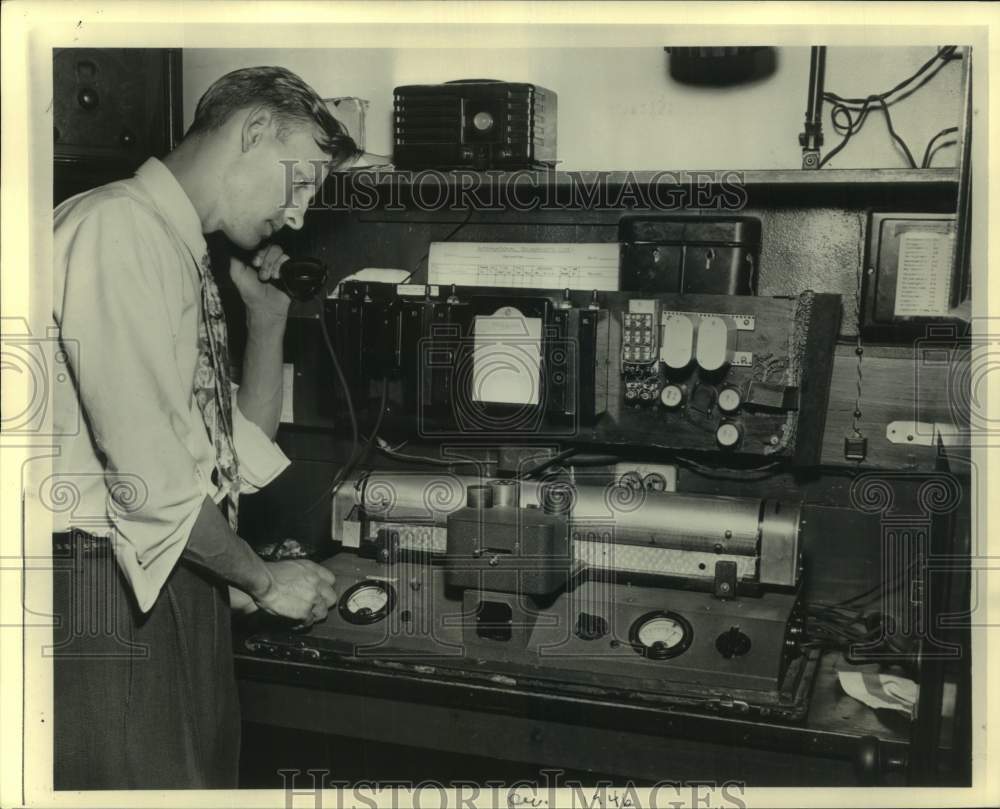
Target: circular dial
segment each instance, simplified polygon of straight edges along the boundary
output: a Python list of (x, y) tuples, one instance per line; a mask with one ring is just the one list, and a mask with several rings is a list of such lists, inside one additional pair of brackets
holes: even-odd
[(585, 613), (579, 613), (575, 629), (576, 636), (583, 640), (590, 641), (597, 640), (603, 637), (609, 633), (608, 621), (604, 617), (597, 615)]
[(742, 403), (740, 392), (735, 388), (727, 387), (720, 391), (718, 398), (718, 407), (724, 412), (730, 413), (736, 411)]
[(347, 608), (354, 615), (366, 610), (372, 613), (378, 612), (384, 609), (388, 601), (388, 593), (383, 589), (372, 586), (359, 589), (354, 592), (348, 601)]
[(741, 432), (739, 428), (736, 424), (728, 423), (724, 423), (717, 428), (716, 436), (718, 443), (723, 447), (730, 448), (737, 445), (741, 437)]
[(650, 647), (660, 644), (670, 649), (683, 641), (685, 634), (684, 627), (676, 620), (666, 617), (658, 617), (648, 621), (639, 628), (637, 635), (639, 641), (643, 646)]
[(734, 657), (739, 657), (745, 655), (750, 651), (752, 644), (750, 638), (737, 627), (731, 627), (730, 629), (720, 634), (716, 640), (716, 648), (720, 655), (727, 659)]
[(487, 131), (493, 126), (494, 122), (493, 116), (489, 112), (483, 111), (479, 111), (473, 117), (473, 126), (480, 131)]
[(623, 474), (619, 480), (619, 486), (633, 490), (640, 490), (644, 488), (643, 478), (639, 473), (633, 470)]
[(645, 614), (633, 623), (630, 633), (632, 645), (636, 652), (650, 659), (660, 660), (675, 657), (683, 653), (690, 645), (693, 634), (690, 624), (680, 614), (664, 611)]
[(351, 623), (360, 624), (370, 624), (381, 620), (391, 613), (395, 606), (396, 597), (394, 588), (386, 582), (367, 580), (358, 583), (351, 587), (342, 597), (339, 608), (340, 613), (343, 618)]
[(680, 405), (683, 397), (682, 391), (679, 386), (671, 384), (664, 387), (661, 392), (660, 397), (661, 403), (668, 408), (674, 408)]

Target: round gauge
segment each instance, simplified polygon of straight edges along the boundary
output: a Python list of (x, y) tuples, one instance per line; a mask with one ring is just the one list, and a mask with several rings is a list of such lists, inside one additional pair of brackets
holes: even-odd
[(489, 112), (481, 111), (474, 114), (472, 121), (475, 128), (480, 131), (487, 131), (493, 126), (494, 122), (493, 116)]
[(660, 394), (660, 400), (663, 405), (668, 408), (674, 408), (680, 405), (683, 397), (682, 391), (679, 386), (671, 384), (664, 387)]
[(623, 474), (619, 480), (618, 485), (627, 489), (634, 490), (640, 490), (644, 488), (643, 478), (638, 472), (633, 470)]
[(717, 430), (716, 437), (719, 445), (726, 448), (730, 448), (736, 446), (740, 440), (741, 436), (740, 428), (736, 424), (730, 423), (722, 423)]
[(341, 598), (339, 609), (341, 616), (350, 623), (359, 624), (369, 624), (378, 622), (391, 613), (395, 606), (396, 598), (395, 590), (389, 583), (375, 580), (366, 580), (356, 584), (347, 590)]
[(660, 492), (666, 491), (667, 487), (667, 481), (664, 475), (658, 472), (650, 472), (643, 477), (643, 485), (646, 490)]
[(675, 612), (658, 611), (646, 614), (635, 621), (630, 629), (630, 640), (635, 651), (645, 657), (655, 660), (662, 660), (678, 656), (690, 646), (693, 636), (693, 632), (688, 621)]
[(730, 386), (721, 390), (718, 397), (718, 407), (724, 412), (730, 413), (736, 411), (742, 403), (742, 399), (739, 390)]

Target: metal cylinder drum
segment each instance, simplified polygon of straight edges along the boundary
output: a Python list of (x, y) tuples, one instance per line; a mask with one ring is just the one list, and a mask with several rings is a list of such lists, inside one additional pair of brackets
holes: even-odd
[[(552, 513), (564, 513), (574, 522), (606, 526), (617, 542), (689, 550), (761, 557), (761, 583), (789, 585), (796, 580), (799, 560), (801, 510), (800, 505), (762, 499), (662, 492), (592, 484), (574, 485), (564, 481), (554, 484), (531, 481), (488, 480), (494, 507), (538, 506)], [(470, 487), (483, 487), (482, 479), (445, 473), (380, 473), (370, 475), (362, 490), (347, 484), (340, 491), (352, 493), (347, 508), (360, 504), (383, 520), (416, 519), (445, 524), (448, 514), (466, 505)], [(558, 492), (546, 492), (544, 486), (559, 486)]]
[(493, 496), (493, 505), (496, 507), (505, 507), (516, 508), (520, 506), (520, 482), (513, 480), (498, 479), (492, 480), (488, 484)]
[(490, 508), (493, 504), (493, 489), (487, 485), (471, 485), (467, 487), (467, 494), (466, 505), (470, 508)]

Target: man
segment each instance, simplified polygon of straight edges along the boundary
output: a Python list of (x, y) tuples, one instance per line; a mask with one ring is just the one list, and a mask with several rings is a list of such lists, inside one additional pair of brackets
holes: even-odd
[(304, 625), (323, 619), (336, 599), (333, 574), (310, 561), (263, 562), (234, 531), (238, 494), (266, 485), (289, 464), (273, 441), (280, 417), (282, 348), (289, 298), (269, 283), (287, 257), (274, 245), (257, 252), (250, 267), (233, 258), (229, 271), (246, 307), (248, 333), (241, 384), (235, 394), (230, 384), (225, 324), (209, 267), (204, 234), (220, 231), (238, 247), (252, 251), (283, 227), (302, 228), (305, 211), (328, 170), (356, 157), (358, 149), (313, 90), (288, 70), (267, 67), (234, 71), (217, 81), (200, 100), (192, 126), (181, 144), (161, 162), (150, 158), (130, 180), (113, 183), (68, 200), (55, 211), (55, 322), (70, 361), (77, 402), (56, 402), (56, 435), (79, 407), (86, 428), (62, 440), (55, 478), (74, 487), (74, 507), (57, 515), (55, 553), (72, 557), (72, 575), (55, 575), (55, 608), (58, 619), (55, 670), (55, 785), (57, 789), (234, 787), (237, 776), (239, 727), (229, 630), (227, 589), (268, 612)]

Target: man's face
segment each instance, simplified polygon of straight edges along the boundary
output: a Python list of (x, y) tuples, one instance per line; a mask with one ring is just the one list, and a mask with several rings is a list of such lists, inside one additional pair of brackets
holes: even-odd
[(227, 208), (223, 229), (232, 242), (245, 249), (253, 249), (286, 225), (296, 230), (302, 227), (306, 211), (313, 197), (327, 175), (327, 156), (315, 142), (315, 129), (307, 124), (287, 129), (283, 139), (277, 136), (277, 127), (272, 121), (238, 157), (229, 176)]

